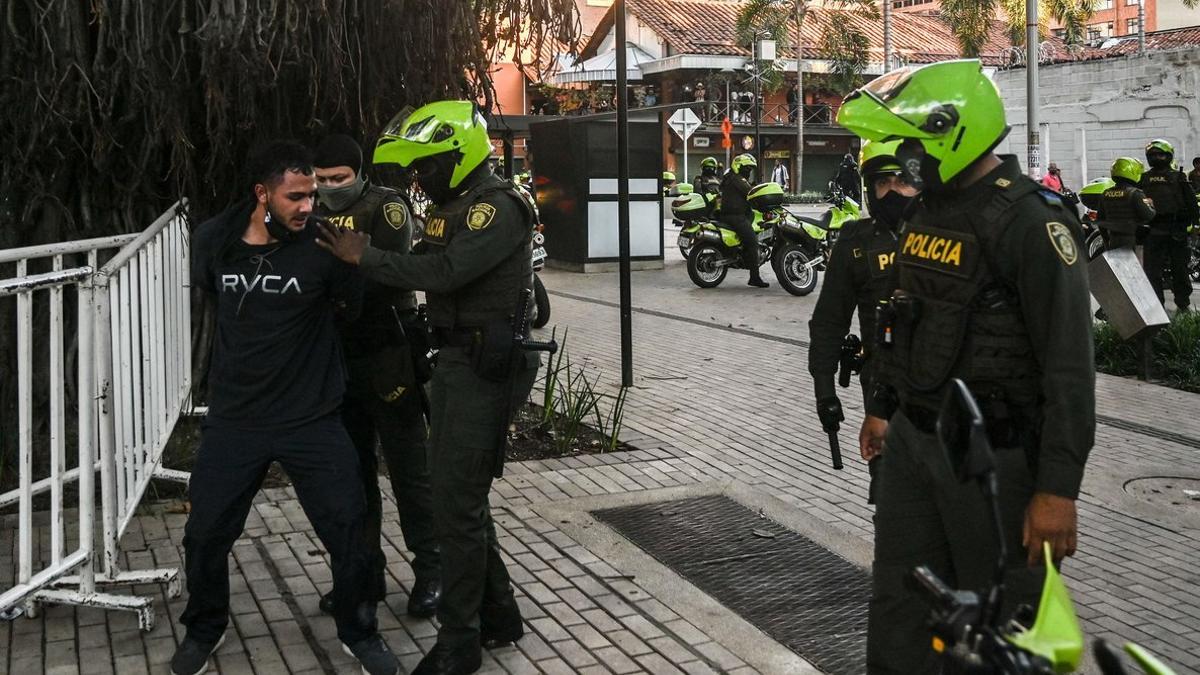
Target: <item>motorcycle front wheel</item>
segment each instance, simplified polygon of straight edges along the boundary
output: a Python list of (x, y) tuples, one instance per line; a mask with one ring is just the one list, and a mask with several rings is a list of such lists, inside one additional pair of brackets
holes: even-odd
[(546, 289), (538, 276), (534, 273), (534, 280), (533, 287), (536, 312), (535, 318), (531, 322), (531, 326), (535, 328), (542, 328), (548, 323), (551, 313), (550, 303)]
[(817, 282), (818, 274), (815, 268), (809, 265), (812, 260), (801, 244), (788, 244), (781, 248), (772, 259), (772, 266), (778, 280), (785, 290), (794, 296), (802, 296), (810, 294), (815, 288)]
[(721, 263), (726, 256), (716, 246), (709, 244), (700, 244), (692, 247), (687, 259), (687, 270), (690, 278), (694, 284), (701, 288), (713, 288), (721, 284), (727, 274), (728, 268)]

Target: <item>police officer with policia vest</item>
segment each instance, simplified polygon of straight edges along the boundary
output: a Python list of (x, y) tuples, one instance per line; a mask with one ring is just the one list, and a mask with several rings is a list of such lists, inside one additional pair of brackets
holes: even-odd
[(705, 195), (715, 194), (719, 194), (721, 189), (721, 179), (719, 175), (719, 164), (717, 159), (713, 157), (705, 157), (701, 162), (701, 173), (694, 178), (693, 183), (693, 188), (695, 192)]
[(1094, 433), (1094, 369), (1088, 282), (1077, 217), (1058, 197), (1023, 174), (1016, 158), (992, 153), (1008, 131), (1000, 96), (977, 60), (960, 60), (892, 71), (847, 96), (837, 123), (871, 140), (903, 140), (896, 152), (902, 166), (922, 192), (902, 224), (895, 261), (895, 290), (880, 318), (877, 383), (863, 428), (861, 444), (882, 443), (875, 521), (875, 555), (868, 635), (869, 673), (937, 673), (939, 666), (925, 623), (929, 607), (905, 585), (905, 578), (917, 565), (925, 565), (956, 588), (978, 589), (989, 586), (997, 553), (987, 503), (976, 485), (958, 483), (935, 434), (936, 417), (952, 378), (964, 379), (982, 409), (996, 454), (1001, 512), (1009, 556), (1004, 618), (1022, 603), (1037, 606), (1045, 570), (1040, 564), (1043, 541), (1050, 544), (1055, 561), (1074, 553), (1076, 545), (1076, 500)]
[(380, 283), (426, 291), (430, 323), (441, 347), (432, 383), (432, 442), (430, 464), (436, 525), (441, 557), (443, 593), (437, 614), (440, 625), (437, 642), (414, 673), (472, 673), (481, 666), (481, 645), (491, 647), (515, 641), (523, 635), (522, 618), (498, 547), (488, 501), (492, 481), (501, 466), (504, 439), (512, 410), (529, 395), (539, 362), (536, 354), (515, 350), (512, 318), (522, 292), (532, 288), (531, 249), (533, 213), (509, 183), (493, 175), (486, 161), (491, 151), (485, 119), (472, 102), (442, 100), (417, 109), (405, 120), (395, 120), (383, 133), (374, 153), (375, 163), (393, 163), (409, 170), (436, 207), (429, 215), (418, 254), (406, 255), (374, 248), (363, 232), (324, 230), (325, 245), (341, 259), (359, 265), (369, 278)]
[[(825, 280), (809, 323), (810, 331), (809, 370), (813, 377), (818, 416), (826, 432), (835, 432), (845, 417), (834, 385), (846, 337), (857, 307), (862, 349), (866, 358), (860, 378), (864, 400), (873, 389), (870, 369), (875, 331), (875, 315), (877, 304), (891, 295), (891, 272), (900, 220), (918, 192), (906, 180), (895, 154), (899, 141), (866, 141), (862, 146), (860, 162), (865, 177), (870, 216), (847, 224), (843, 229), (830, 255)], [(879, 452), (877, 447), (862, 448), (862, 458), (873, 464)]]
[(1155, 216), (1155, 210), (1151, 201), (1138, 186), (1143, 172), (1142, 162), (1134, 158), (1120, 156), (1112, 163), (1110, 175), (1115, 185), (1103, 192), (1097, 210), (1097, 223), (1106, 237), (1106, 250), (1121, 248), (1135, 249), (1137, 236)]
[(1146, 146), (1146, 157), (1150, 168), (1141, 175), (1140, 187), (1152, 201), (1156, 212), (1145, 241), (1144, 268), (1160, 302), (1164, 301), (1163, 284), (1162, 279), (1165, 265), (1169, 263), (1171, 272), (1171, 285), (1177, 310), (1187, 312), (1190, 304), (1191, 282), (1188, 274), (1189, 252), (1187, 241), (1189, 228), (1200, 223), (1200, 217), (1195, 196), (1185, 175), (1172, 165), (1174, 148), (1167, 140), (1155, 139)]
[[(416, 319), (417, 301), (412, 291), (367, 280), (361, 316), (355, 321), (339, 321), (338, 330), (348, 369), (347, 392), (343, 403), (342, 420), (358, 452), (366, 497), (367, 513), (364, 536), (371, 551), (371, 573), (366, 596), (375, 602), (386, 599), (386, 558), (381, 545), (382, 503), (378, 479), (377, 444), (386, 463), (397, 506), (401, 530), (405, 544), (414, 557), (412, 565), (414, 577), (406, 612), (417, 617), (433, 617), (440, 594), (440, 574), (427, 462), (427, 435), (422, 384), (423, 380), (412, 351), (424, 351), (424, 329)], [(375, 247), (405, 255), (411, 251), (413, 216), (406, 199), (393, 189), (370, 184), (362, 174), (362, 149), (351, 137), (339, 134), (326, 137), (317, 147), (314, 160), (318, 194), (317, 214), (336, 226), (369, 234)], [(321, 610), (333, 613), (333, 594), (328, 592), (320, 601)]]
[(740, 239), (743, 264), (750, 272), (748, 285), (760, 288), (769, 287), (769, 283), (761, 278), (759, 270), (759, 248), (757, 238), (753, 228), (753, 212), (748, 200), (748, 195), (752, 188), (751, 178), (758, 165), (753, 155), (745, 153), (737, 156), (731, 161), (731, 169), (723, 178), (721, 184), (721, 199), (720, 218), (723, 223), (738, 234)]

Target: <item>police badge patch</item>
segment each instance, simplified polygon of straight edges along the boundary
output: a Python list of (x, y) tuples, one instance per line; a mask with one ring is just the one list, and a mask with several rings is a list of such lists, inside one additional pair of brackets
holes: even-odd
[(1075, 263), (1078, 258), (1078, 251), (1074, 237), (1068, 227), (1061, 223), (1055, 222), (1048, 222), (1047, 229), (1050, 240), (1055, 250), (1066, 265), (1071, 265)]
[(384, 213), (385, 219), (389, 225), (398, 230), (402, 228), (407, 222), (407, 210), (403, 204), (396, 202), (391, 202), (384, 205)]
[(482, 230), (489, 226), (494, 218), (496, 213), (495, 207), (487, 203), (477, 203), (470, 208), (467, 215), (467, 224), (470, 230)]

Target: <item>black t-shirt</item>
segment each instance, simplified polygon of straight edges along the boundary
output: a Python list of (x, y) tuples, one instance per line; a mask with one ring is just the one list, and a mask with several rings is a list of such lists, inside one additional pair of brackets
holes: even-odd
[(361, 309), (362, 276), (355, 268), (339, 261), (316, 244), (313, 224), (295, 241), (250, 246), (240, 239), (246, 225), (245, 215), (235, 214), (203, 223), (195, 234), (193, 282), (216, 296), (217, 318), (209, 378), (209, 409), (206, 425), (264, 430), (294, 427), (338, 410), (344, 393), (346, 374), (334, 322), (335, 310), (353, 317)]

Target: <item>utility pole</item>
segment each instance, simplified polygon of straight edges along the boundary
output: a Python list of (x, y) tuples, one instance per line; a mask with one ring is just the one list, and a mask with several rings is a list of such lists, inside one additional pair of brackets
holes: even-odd
[(802, 175), (804, 139), (804, 133), (803, 129), (805, 118), (803, 75), (803, 42), (802, 29), (807, 0), (793, 0), (794, 18), (796, 36), (795, 49), (797, 88), (797, 105), (796, 166), (794, 182), (794, 192), (798, 194), (802, 189)]
[(622, 368), (622, 387), (633, 387), (632, 352), (631, 272), (629, 182), (628, 111), (626, 24), (626, 0), (615, 0), (616, 33), (617, 139), (619, 276), (620, 292), (620, 325)]
[(1138, 44), (1139, 54), (1145, 54), (1145, 25), (1144, 27), (1145, 15), (1144, 0), (1138, 0)]
[(1041, 178), (1040, 161), (1040, 134), (1038, 82), (1039, 50), (1038, 1), (1034, 0), (1026, 0), (1026, 26), (1027, 98), (1026, 102), (1027, 112), (1027, 152), (1028, 162), (1027, 171), (1029, 176), (1037, 181)]
[(883, 68), (883, 72), (886, 73), (890, 71), (892, 63), (892, 29), (891, 31), (892, 0), (883, 0), (883, 55), (884, 59)]
[(753, 109), (755, 130), (755, 157), (758, 164), (758, 177), (760, 180), (763, 166), (761, 139), (761, 117), (762, 113), (761, 100), (761, 74), (759, 57), (760, 43), (759, 33), (755, 32), (752, 55), (753, 53), (753, 73), (755, 88)]

